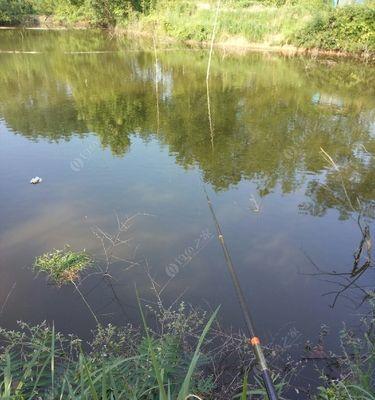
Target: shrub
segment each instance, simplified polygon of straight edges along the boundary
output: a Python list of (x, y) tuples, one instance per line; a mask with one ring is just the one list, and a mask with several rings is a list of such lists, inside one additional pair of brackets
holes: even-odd
[(33, 8), (36, 14), (43, 15), (51, 15), (54, 13), (55, 9), (55, 3), (57, 3), (53, 0), (32, 0)]
[(25, 21), (29, 15), (34, 12), (31, 1), (26, 0), (0, 0), (0, 24), (6, 25), (19, 24)]
[[(146, 14), (156, 5), (156, 0), (86, 0), (85, 6), (89, 11), (90, 17), (90, 22), (94, 25), (101, 27), (112, 27), (117, 25), (127, 19), (132, 12), (141, 12)], [(69, 0), (72, 1), (81, 1), (79, 0)]]
[(317, 15), (309, 24), (295, 35), (293, 39), (297, 44), (309, 48), (317, 48), (359, 52), (364, 51), (375, 51), (375, 8), (366, 6), (347, 6), (332, 10), (324, 14)]

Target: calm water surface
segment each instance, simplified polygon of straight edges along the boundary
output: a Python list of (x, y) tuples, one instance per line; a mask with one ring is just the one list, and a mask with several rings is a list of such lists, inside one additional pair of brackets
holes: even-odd
[[(362, 222), (373, 226), (375, 190), (375, 122), (374, 71), (370, 65), (351, 62), (302, 59), (286, 59), (273, 55), (254, 54), (242, 57), (215, 55), (209, 88), (211, 127), (209, 122), (205, 78), (207, 51), (159, 47), (156, 60), (152, 50), (131, 41), (118, 41), (96, 32), (47, 32), (0, 31), (0, 301), (2, 305), (13, 286), (1, 316), (1, 326), (14, 327), (18, 319), (35, 323), (45, 320), (54, 321), (58, 329), (87, 336), (94, 322), (78, 295), (68, 286), (59, 289), (48, 284), (43, 276), (36, 277), (31, 268), (35, 257), (54, 248), (62, 248), (67, 244), (77, 250), (86, 248), (103, 267), (105, 259), (101, 240), (108, 246), (107, 236), (118, 233), (118, 219), (136, 215), (129, 230), (120, 236), (125, 242), (116, 246), (110, 269), (111, 283), (93, 275), (82, 282), (82, 290), (102, 322), (124, 323), (138, 319), (134, 290), (135, 282), (144, 297), (151, 299), (150, 281), (145, 270), (146, 259), (150, 274), (165, 288), (163, 295), (167, 304), (180, 296), (186, 301), (206, 308), (221, 305), (221, 319), (227, 326), (242, 327), (242, 319), (203, 191), (203, 181), (212, 200), (260, 331), (268, 339), (280, 338), (292, 326), (301, 332), (303, 338), (315, 338), (322, 324), (330, 325), (332, 333), (341, 328), (342, 322), (355, 323), (363, 308), (356, 309), (364, 294), (358, 290), (349, 291), (331, 308), (333, 297), (322, 294), (340, 288), (325, 277), (307, 275), (318, 271), (313, 264), (326, 271), (348, 272), (352, 268), (353, 254), (362, 238), (357, 223), (359, 198), (363, 212)], [(365, 287), (373, 286), (374, 274), (369, 270), (358, 283)], [(322, 146), (339, 166), (339, 173), (321, 156)], [(28, 183), (33, 176), (43, 177), (42, 184), (34, 186)]]

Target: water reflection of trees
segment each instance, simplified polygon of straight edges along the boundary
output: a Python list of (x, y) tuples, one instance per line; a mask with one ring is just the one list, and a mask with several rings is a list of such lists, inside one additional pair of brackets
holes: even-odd
[[(336, 208), (344, 219), (352, 212), (339, 201), (340, 184), (333, 172), (326, 172), (325, 163), (318, 152), (322, 146), (341, 165), (346, 165), (344, 178), (353, 199), (359, 197), (362, 202), (369, 204), (374, 200), (374, 165), (375, 139), (370, 135), (374, 104), (369, 82), (373, 79), (370, 67), (342, 62), (332, 65), (321, 65), (314, 61), (257, 56), (239, 59), (231, 58), (213, 64), (211, 76), (211, 110), (215, 125), (214, 146), (211, 146), (207, 116), (205, 85), (206, 53), (185, 51), (159, 52), (158, 89), (158, 103), (155, 97), (155, 66), (152, 52), (131, 52), (111, 42), (110, 49), (119, 51), (115, 53), (97, 54), (66, 54), (65, 51), (102, 50), (106, 48), (101, 35), (91, 42), (86, 34), (81, 37), (66, 33), (34, 38), (44, 53), (31, 55), (1, 55), (0, 60), (0, 113), (9, 128), (31, 139), (46, 138), (53, 140), (69, 139), (73, 135), (95, 132), (104, 147), (109, 147), (115, 155), (122, 156), (129, 148), (131, 135), (136, 134), (146, 140), (156, 134), (159, 141), (167, 146), (179, 164), (186, 168), (196, 165), (201, 169), (204, 179), (218, 190), (224, 190), (246, 178), (256, 182), (261, 196), (271, 192), (279, 185), (284, 193), (292, 192), (306, 182), (308, 200), (300, 208), (314, 215), (323, 215), (327, 209)], [(32, 39), (28, 36), (22, 47), (31, 49)], [(159, 108), (160, 126), (157, 130), (157, 103)], [(59, 50), (54, 50), (53, 41), (59, 42)], [(357, 149), (366, 149), (367, 158)]]
[[(328, 209), (335, 209), (339, 211), (340, 219), (347, 219), (352, 212), (350, 204), (361, 211), (361, 216), (372, 220), (375, 216), (375, 195), (374, 174), (375, 166), (374, 157), (368, 154), (362, 158), (354, 158), (344, 165), (341, 171), (349, 199), (348, 201), (344, 196), (341, 178), (337, 171), (331, 171), (326, 174), (324, 183), (315, 180), (309, 181), (306, 193), (310, 201), (301, 204), (301, 208), (313, 215), (320, 216), (324, 215)], [(365, 160), (366, 156), (370, 159), (366, 162)]]

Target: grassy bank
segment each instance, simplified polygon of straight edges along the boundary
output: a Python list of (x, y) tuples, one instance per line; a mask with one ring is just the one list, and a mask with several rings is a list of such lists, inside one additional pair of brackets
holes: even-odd
[[(17, 330), (7, 330), (0, 328), (0, 398), (6, 400), (43, 399), (151, 400), (224, 399), (262, 399), (266, 398), (260, 379), (251, 378), (254, 374), (254, 361), (245, 337), (226, 335), (216, 325), (217, 312), (208, 317), (181, 304), (178, 309), (160, 308), (151, 314), (156, 324), (153, 329), (147, 326), (145, 315), (141, 312), (144, 323), (143, 330), (130, 325), (120, 327), (99, 325), (92, 333), (92, 341), (85, 342), (74, 336), (56, 332), (54, 326), (49, 326), (45, 323), (34, 327), (20, 322)], [(375, 333), (373, 327), (375, 320), (373, 315), (366, 319), (359, 335), (349, 330), (344, 330), (339, 338), (342, 346), (342, 354), (323, 353), (323, 341), (308, 350), (309, 360), (318, 359), (320, 368), (325, 365), (321, 376), (322, 384), (307, 390), (298, 384), (298, 373), (301, 368), (301, 360), (293, 366), (290, 358), (280, 373), (273, 376), (281, 399), (286, 398), (293, 392), (313, 400), (373, 400), (375, 392), (374, 372), (375, 362)], [(272, 353), (284, 351), (278, 345), (267, 352), (269, 359), (273, 360)], [(230, 360), (239, 365), (238, 371), (234, 371)]]
[(33, 19), (32, 15), (45, 15), (44, 21), (48, 24), (61, 24), (65, 26), (77, 25), (107, 27), (117, 27), (123, 30), (149, 35), (157, 33), (159, 37), (176, 39), (182, 41), (208, 42), (211, 38), (216, 10), (219, 6), (219, 14), (216, 41), (229, 47), (277, 47), (289, 45), (306, 49), (316, 49), (356, 53), (371, 53), (375, 51), (375, 0), (368, 0), (362, 5), (333, 8), (330, 0), (302, 0), (298, 1), (268, 0), (261, 1), (241, 0), (223, 0), (218, 3), (212, 0), (202, 2), (195, 0), (129, 0), (125, 2), (118, 0), (60, 0), (55, 2), (51, 0), (0, 0), (0, 23), (5, 24), (26, 23)]
[[(76, 337), (59, 333), (45, 323), (34, 327), (21, 322), (15, 331), (0, 329), (0, 340), (2, 344), (0, 359), (0, 398), (11, 400), (37, 399), (98, 400), (162, 400), (213, 399), (229, 399), (237, 394), (246, 393), (252, 398), (253, 394), (264, 397), (266, 392), (259, 383), (249, 378), (244, 385), (244, 377), (250, 372), (244, 369), (225, 386), (219, 386), (223, 358), (241, 352), (243, 359), (239, 357), (238, 361), (243, 367), (245, 360), (248, 366), (253, 365), (253, 359), (243, 338), (231, 336), (221, 336), (215, 327), (217, 312), (208, 317), (181, 304), (177, 310), (159, 308), (153, 315), (156, 319), (156, 328), (152, 329), (146, 325), (146, 316), (141, 312), (144, 323), (143, 329), (128, 325), (121, 327), (99, 325), (92, 333), (92, 341), (85, 342)], [(285, 384), (276, 378), (277, 388), (281, 394)], [(211, 368), (215, 363), (217, 370)]]
[[(357, 52), (371, 52), (375, 50), (375, 8), (370, 5), (365, 6), (345, 7), (338, 9), (334, 9), (324, 1), (316, 0), (303, 0), (296, 2), (287, 2), (281, 5), (269, 4), (273, 2), (227, 1), (222, 2), (220, 6), (216, 39), (219, 44), (229, 47), (255, 47), (260, 44), (264, 47), (278, 47), (288, 45), (310, 49), (315, 48), (326, 50)], [(207, 5), (190, 2), (176, 2), (174, 7), (163, 7), (160, 3), (149, 15), (143, 16), (136, 21), (129, 21), (127, 27), (143, 32), (157, 29), (159, 35), (175, 38), (179, 40), (193, 40), (199, 42), (206, 42), (210, 40), (214, 22), (215, 4)]]
[(131, 326), (120, 328), (99, 326), (93, 334), (92, 342), (85, 344), (76, 337), (62, 335), (44, 324), (32, 327), (22, 323), (18, 332), (0, 330), (1, 337), (5, 346), (1, 359), (1, 374), (0, 393), (1, 399), (98, 399), (185, 399), (192, 393), (207, 393), (212, 386), (210, 380), (202, 378), (198, 366), (202, 344), (215, 317), (214, 313), (204, 328), (189, 359), (185, 358), (189, 352), (182, 349), (180, 337), (169, 332), (161, 336), (152, 335), (147, 328), (143, 335)]

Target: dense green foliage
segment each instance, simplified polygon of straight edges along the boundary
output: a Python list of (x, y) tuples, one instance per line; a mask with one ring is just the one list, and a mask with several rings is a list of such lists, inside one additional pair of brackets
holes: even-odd
[[(289, 43), (305, 47), (361, 52), (366, 51), (372, 52), (375, 48), (374, 30), (375, 10), (374, 4), (371, 0), (364, 5), (341, 7), (333, 10), (330, 0), (295, 0), (291, 1), (279, 0), (249, 1), (222, 0), (217, 35), (217, 41), (226, 42), (234, 39), (243, 46), (255, 43), (270, 45), (281, 45)], [(18, 0), (0, 0), (0, 24), (15, 24), (24, 23), (33, 15), (53, 15), (52, 24), (61, 23), (65, 25), (82, 24), (86, 26), (109, 27), (120, 26), (129, 30), (152, 34), (156, 31), (160, 35), (183, 40), (208, 41), (212, 33), (215, 9), (215, 1), (204, 3), (193, 0)]]
[[(324, 0), (303, 0), (296, 2), (288, 2), (277, 6), (268, 2), (247, 2), (223, 1), (221, 5), (217, 30), (217, 41), (224, 42), (232, 38), (241, 38), (250, 43), (261, 42), (265, 44), (283, 44), (291, 35), (304, 27), (307, 20), (317, 13), (330, 8)], [(209, 8), (198, 6), (196, 2), (181, 2), (173, 7), (168, 7), (161, 1), (157, 5), (154, 11), (146, 18), (140, 20), (142, 26), (147, 30), (147, 23), (152, 22), (151, 26), (155, 25), (160, 32), (182, 40), (208, 41), (211, 37), (214, 21), (215, 5), (214, 1)]]
[[(324, 49), (345, 50), (358, 52), (375, 50), (375, 8), (372, 2), (362, 5), (341, 7), (333, 9), (330, 2), (322, 0), (302, 0), (296, 1), (235, 2), (231, 1), (222, 3), (217, 30), (217, 41), (224, 43), (236, 44), (243, 46), (259, 43), (267, 45), (276, 45), (293, 44), (307, 48), (315, 47)], [(148, 16), (140, 19), (134, 29), (145, 30), (156, 27), (161, 35), (166, 35), (182, 40), (210, 41), (213, 26), (214, 4), (209, 8), (198, 7), (194, 2), (181, 2), (173, 7), (167, 7), (162, 0)]]
[(297, 33), (296, 38), (298, 44), (307, 47), (314, 47), (328, 49), (350, 51), (375, 51), (375, 8), (367, 7), (350, 6), (331, 10), (331, 11), (325, 14), (319, 14), (303, 29)]
[(31, 15), (44, 15), (48, 16), (53, 14), (57, 19), (66, 22), (64, 23), (85, 22), (93, 26), (108, 27), (117, 25), (120, 21), (124, 21), (128, 19), (131, 13), (147, 14), (154, 5), (156, 0), (57, 0), (0, 0), (0, 24), (17, 24), (26, 23)]
[(13, 24), (17, 24), (25, 21), (28, 16), (34, 12), (33, 7), (31, 1), (21, 0), (0, 0), (0, 24), (9, 25)]

